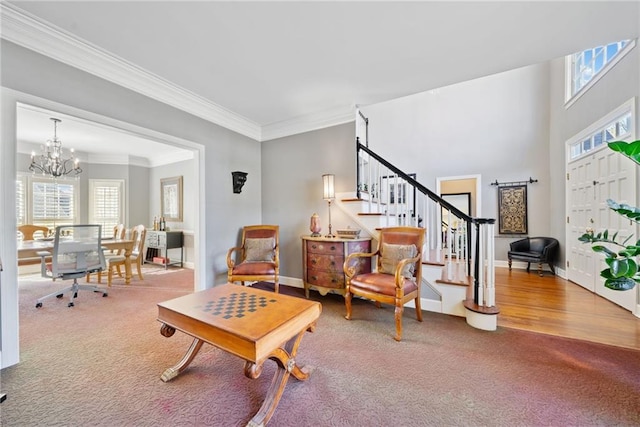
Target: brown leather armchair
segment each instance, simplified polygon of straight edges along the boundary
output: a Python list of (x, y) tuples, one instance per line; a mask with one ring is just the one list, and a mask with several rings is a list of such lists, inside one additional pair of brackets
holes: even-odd
[(238, 281), (244, 285), (244, 281), (273, 281), (275, 286), (275, 292), (279, 293), (279, 225), (252, 225), (243, 227), (241, 246), (230, 248), (227, 254), (228, 282), (232, 283)]
[(513, 259), (527, 262), (527, 272), (529, 272), (531, 262), (537, 262), (539, 275), (543, 277), (543, 272), (542, 268), (544, 263), (548, 263), (552, 273), (555, 274), (553, 263), (556, 256), (559, 243), (557, 239), (548, 237), (528, 237), (510, 243), (510, 250), (508, 253), (508, 260), (509, 270), (511, 270)]
[[(402, 337), (402, 319), (404, 304), (413, 299), (415, 303), (416, 316), (418, 321), (422, 321), (422, 315), (420, 301), (421, 273), (422, 269), (422, 249), (426, 229), (418, 227), (388, 227), (380, 230), (378, 249), (373, 253), (354, 253), (348, 256), (345, 260), (343, 268), (347, 278), (345, 293), (346, 319), (350, 321), (352, 314), (352, 296), (355, 295), (375, 301), (378, 305), (382, 303), (394, 305), (395, 309), (396, 341), (400, 341)], [(377, 256), (377, 271), (370, 273), (356, 274), (355, 263), (356, 258)]]

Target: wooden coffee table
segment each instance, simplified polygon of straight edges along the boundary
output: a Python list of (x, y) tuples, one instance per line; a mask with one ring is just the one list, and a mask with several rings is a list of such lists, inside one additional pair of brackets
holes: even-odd
[(255, 379), (260, 376), (264, 362), (268, 359), (275, 361), (278, 366), (261, 408), (249, 422), (248, 426), (261, 426), (267, 423), (276, 409), (290, 374), (300, 381), (309, 378), (309, 371), (297, 365), (295, 358), (301, 340), (306, 330), (313, 331), (321, 311), (320, 303), (234, 284), (225, 284), (164, 302), (158, 304), (158, 321), (162, 322), (161, 335), (171, 337), (177, 329), (195, 338), (183, 358), (175, 366), (168, 368), (160, 378), (166, 382), (174, 378), (187, 368), (202, 346), (206, 342), (245, 360), (244, 372), (247, 377)]

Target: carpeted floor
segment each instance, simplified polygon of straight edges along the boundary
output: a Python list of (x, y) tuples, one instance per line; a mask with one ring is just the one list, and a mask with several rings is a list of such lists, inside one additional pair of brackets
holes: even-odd
[[(374, 305), (360, 300), (354, 301), (353, 321), (345, 321), (343, 297), (312, 292), (312, 298), (321, 302), (324, 308), (315, 333), (305, 334), (296, 360), (314, 367), (308, 382), (290, 381), (269, 425), (278, 426), (471, 426), (545, 426), (640, 425), (640, 352), (632, 350), (501, 328), (493, 333), (470, 328), (463, 319), (425, 311), (424, 322), (418, 323), (412, 310), (405, 311), (403, 342), (394, 342), (393, 308), (376, 309)], [(37, 297), (61, 287), (61, 283), (35, 279), (21, 284), (20, 297), (21, 364), (2, 370), (1, 390), (9, 396), (0, 406), (2, 426), (244, 426), (261, 405), (275, 365), (267, 361), (261, 377), (254, 381), (244, 377), (242, 360), (206, 345), (188, 369), (168, 384), (159, 380), (162, 372), (181, 358), (192, 340), (178, 331), (171, 339), (160, 336), (156, 303), (188, 293), (189, 270), (162, 270), (157, 275), (146, 274), (144, 282), (133, 281), (131, 286), (113, 285), (108, 298), (81, 292), (73, 308), (66, 307), (66, 300), (49, 299), (40, 310), (34, 307)], [(303, 297), (303, 291), (281, 286), (281, 292)]]

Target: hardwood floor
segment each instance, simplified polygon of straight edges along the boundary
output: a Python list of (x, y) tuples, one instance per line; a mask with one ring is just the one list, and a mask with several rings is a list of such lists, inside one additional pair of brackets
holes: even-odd
[(640, 350), (640, 319), (621, 307), (571, 282), (552, 275), (547, 271), (542, 278), (535, 272), (528, 273), (524, 270), (497, 267), (496, 272), (496, 304), (500, 310), (497, 326), (524, 330), (578, 339)]

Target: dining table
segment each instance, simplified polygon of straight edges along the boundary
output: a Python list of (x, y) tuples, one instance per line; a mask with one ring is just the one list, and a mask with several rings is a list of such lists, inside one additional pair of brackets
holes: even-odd
[[(131, 260), (131, 255), (134, 244), (134, 240), (124, 239), (105, 238), (101, 240), (101, 245), (104, 250), (123, 250), (125, 259), (125, 283), (130, 284), (132, 275)], [(52, 251), (54, 247), (54, 243), (53, 238), (45, 238), (18, 242), (17, 249), (18, 255), (18, 259), (35, 258), (40, 256), (37, 252), (48, 251)]]

